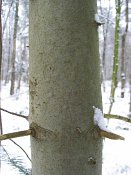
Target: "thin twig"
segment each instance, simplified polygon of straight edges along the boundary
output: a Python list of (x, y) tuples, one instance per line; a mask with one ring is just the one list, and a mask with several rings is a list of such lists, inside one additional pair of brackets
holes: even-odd
[(30, 158), (24, 149), (18, 144), (13, 140), (12, 139), (8, 139), (12, 142), (22, 150), (30, 161), (31, 163), (31, 159)]
[(131, 123), (131, 119), (129, 119), (129, 118), (118, 115), (108, 114), (104, 114), (104, 117), (108, 119), (112, 119), (110, 118), (115, 119), (117, 119), (127, 122)]
[(23, 115), (12, 112), (7, 110), (0, 107), (0, 111), (1, 110), (10, 114), (13, 115), (21, 117), (27, 120), (28, 120), (28, 116)]

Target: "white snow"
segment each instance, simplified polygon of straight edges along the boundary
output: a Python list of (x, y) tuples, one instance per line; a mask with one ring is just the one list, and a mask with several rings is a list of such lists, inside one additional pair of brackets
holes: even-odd
[[(19, 114), (28, 115), (28, 110), (29, 104), (28, 106), (29, 101), (28, 92), (28, 88), (27, 86), (23, 84), (23, 85), (20, 92), (12, 96), (9, 95), (9, 89), (10, 85), (9, 84), (6, 86), (2, 86), (1, 93), (1, 97), (2, 101), (1, 103), (1, 107), (8, 110)], [(31, 169), (31, 163), (21, 149), (9, 140), (4, 140), (6, 141), (2, 141), (2, 145), (9, 155), (12, 160), (20, 166), (24, 167), (26, 172), (27, 171), (30, 169)], [(28, 121), (22, 118), (12, 115), (9, 114), (2, 111), (3, 132), (3, 133), (7, 133), (15, 131), (25, 130), (29, 128), (29, 126)], [(7, 175), (5, 174), (16, 175), (23, 174), (23, 173), (19, 171), (19, 169), (14, 166), (13, 165), (9, 160), (8, 156), (5, 151), (1, 148), (2, 155), (1, 158), (2, 162), (1, 163), (1, 175)], [(29, 157), (31, 157), (30, 144), (30, 140), (28, 136), (26, 137), (12, 139), (18, 144), (28, 153)]]
[(102, 109), (96, 108), (98, 107), (93, 106), (94, 112), (94, 124), (98, 126), (101, 130), (108, 131), (109, 131), (107, 127), (106, 126), (105, 120), (103, 116), (103, 114), (101, 110)]
[[(103, 149), (103, 171), (102, 175), (131, 175), (131, 148), (131, 124), (126, 122), (114, 119), (110, 119), (108, 124), (108, 128), (117, 133), (125, 138), (125, 141), (115, 140), (106, 139), (104, 140)], [(115, 100), (111, 113), (114, 114), (121, 115), (127, 117), (129, 117), (127, 115), (129, 112), (129, 108), (130, 96), (129, 92), (130, 92), (128, 83), (125, 89), (125, 98), (121, 98), (121, 93), (120, 84), (119, 84), (115, 94)], [(107, 81), (105, 85), (106, 85), (106, 91), (102, 93), (103, 101), (103, 113), (108, 113), (108, 111), (110, 103), (110, 98), (109, 100), (110, 94), (110, 89), (111, 85), (109, 81)]]

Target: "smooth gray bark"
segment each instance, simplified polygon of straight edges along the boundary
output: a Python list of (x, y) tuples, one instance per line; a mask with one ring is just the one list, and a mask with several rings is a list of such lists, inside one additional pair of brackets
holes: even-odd
[[(46, 139), (42, 140), (31, 138), (32, 158), (32, 175), (101, 175), (102, 157), (102, 139), (94, 134), (93, 111), (92, 105), (101, 108), (101, 98), (99, 64), (98, 39), (97, 25), (94, 20), (94, 16), (96, 12), (96, 0), (75, 0), (36, 0), (38, 1), (30, 0), (30, 40), (29, 44), (30, 54), (30, 68), (29, 72), (30, 86), (30, 123), (34, 122), (43, 128), (47, 129)], [(50, 131), (57, 137), (49, 137), (48, 131)], [(92, 161), (90, 157), (96, 159)]]

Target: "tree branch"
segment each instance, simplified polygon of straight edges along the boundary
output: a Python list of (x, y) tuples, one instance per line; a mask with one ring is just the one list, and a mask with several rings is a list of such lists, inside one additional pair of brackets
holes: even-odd
[(125, 140), (125, 138), (117, 134), (113, 133), (109, 131), (100, 130), (100, 132), (99, 132), (101, 137), (108, 138), (114, 140)]
[(27, 120), (28, 120), (28, 116), (23, 115), (12, 112), (2, 108), (0, 108), (0, 110), (1, 110), (8, 113), (12, 115), (15, 115), (23, 118)]
[(13, 138), (25, 136), (32, 135), (32, 131), (33, 133), (32, 129), (27, 129), (29, 130), (20, 131), (6, 134), (0, 135), (0, 140), (4, 140)]
[(118, 115), (108, 114), (104, 114), (104, 117), (108, 119), (112, 119), (110, 118), (115, 119), (117, 119), (127, 122), (131, 123), (131, 119), (129, 119), (129, 118)]

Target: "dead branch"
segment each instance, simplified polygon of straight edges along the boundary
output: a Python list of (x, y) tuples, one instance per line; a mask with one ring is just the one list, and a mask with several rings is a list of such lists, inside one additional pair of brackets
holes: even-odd
[(125, 138), (119, 135), (109, 131), (100, 130), (100, 132), (99, 132), (101, 137), (102, 137), (114, 140), (125, 140)]
[(6, 134), (0, 135), (0, 140), (4, 140), (18, 137), (28, 136), (32, 134), (32, 130), (31, 129), (27, 129), (29, 130), (20, 131)]
[(1, 110), (10, 114), (13, 115), (21, 117), (27, 120), (28, 120), (28, 116), (23, 115), (12, 112), (2, 108), (0, 108), (0, 110)]
[(127, 122), (131, 123), (131, 119), (129, 119), (129, 118), (118, 115), (108, 114), (104, 114), (104, 117), (108, 119), (117, 119)]

